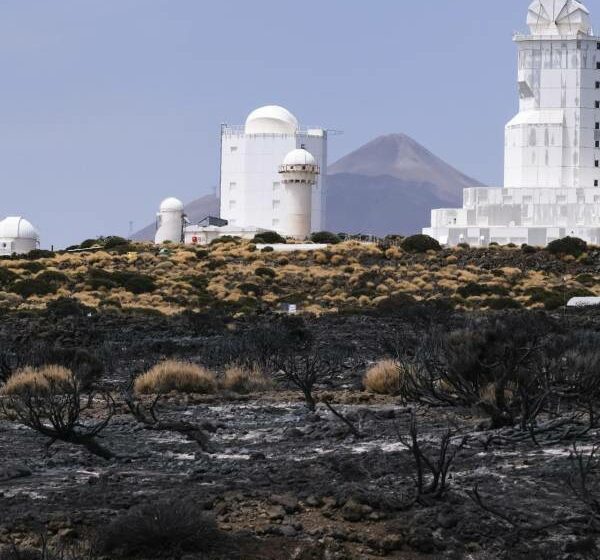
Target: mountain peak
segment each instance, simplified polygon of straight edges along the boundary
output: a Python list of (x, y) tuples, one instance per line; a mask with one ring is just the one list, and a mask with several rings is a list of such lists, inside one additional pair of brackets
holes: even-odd
[(437, 194), (443, 199), (453, 202), (462, 199), (462, 190), (467, 187), (481, 186), (481, 183), (461, 173), (435, 155), (408, 135), (401, 133), (379, 136), (329, 167), (329, 174), (354, 174), (369, 177), (377, 177), (388, 176), (408, 182), (419, 184), (427, 183), (436, 186)]

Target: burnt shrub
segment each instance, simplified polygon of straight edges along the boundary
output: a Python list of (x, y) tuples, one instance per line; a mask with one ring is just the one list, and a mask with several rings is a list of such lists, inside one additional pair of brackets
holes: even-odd
[(276, 232), (272, 231), (268, 231), (264, 232), (261, 232), (255, 235), (252, 242), (259, 244), (285, 244), (286, 242), (285, 238), (284, 238)]
[(341, 242), (341, 240), (339, 236), (331, 232), (325, 231), (317, 232), (311, 234), (310, 238), (314, 243), (325, 244), (337, 244)]
[(556, 240), (551, 242), (547, 245), (546, 250), (550, 253), (557, 256), (562, 256), (569, 255), (577, 258), (587, 250), (587, 243), (581, 239), (573, 237), (565, 237), (565, 238)]
[(192, 552), (208, 552), (216, 547), (222, 538), (212, 517), (199, 505), (190, 499), (186, 500), (169, 499), (138, 506), (121, 515), (101, 530), (98, 535), (99, 549), (103, 554), (118, 553), (126, 555), (145, 553), (150, 553), (154, 556), (157, 552), (161, 553)]
[(429, 250), (440, 251), (441, 247), (438, 241), (429, 236), (422, 234), (419, 234), (407, 237), (402, 241), (401, 246), (404, 250), (411, 252), (421, 253), (429, 251)]
[(403, 293), (397, 293), (399, 294), (394, 294), (384, 299), (377, 304), (377, 308), (378, 312), (385, 315), (388, 314), (393, 314), (400, 310), (404, 310), (406, 307), (415, 305), (416, 301), (414, 297), (409, 294)]
[(10, 287), (10, 291), (19, 295), (25, 298), (28, 298), (32, 296), (42, 296), (55, 293), (59, 287), (58, 283), (38, 278), (28, 278), (16, 282)]

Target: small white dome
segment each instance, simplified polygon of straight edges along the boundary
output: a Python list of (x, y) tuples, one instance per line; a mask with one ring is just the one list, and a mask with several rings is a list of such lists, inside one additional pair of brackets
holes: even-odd
[(248, 117), (246, 121), (245, 128), (246, 134), (280, 134), (291, 135), (296, 134), (299, 128), (299, 123), (295, 116), (285, 108), (278, 106), (266, 106), (255, 110)]
[(180, 212), (184, 210), (184, 204), (180, 200), (176, 198), (171, 197), (162, 201), (160, 208), (160, 212)]
[(314, 157), (311, 153), (304, 149), (297, 149), (292, 151), (286, 156), (284, 160), (283, 165), (316, 165), (316, 161)]
[(21, 217), (8, 217), (1, 221), (0, 222), (0, 238), (11, 239), (24, 239), (39, 240), (39, 234), (35, 227), (27, 220)]

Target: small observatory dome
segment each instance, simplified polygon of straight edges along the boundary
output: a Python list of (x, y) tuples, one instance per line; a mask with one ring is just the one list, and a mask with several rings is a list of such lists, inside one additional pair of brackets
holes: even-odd
[(278, 106), (265, 106), (254, 111), (248, 116), (245, 126), (245, 133), (249, 135), (271, 134), (288, 135), (295, 135), (299, 128), (299, 123), (296, 117), (285, 108)]
[(35, 227), (28, 221), (21, 217), (8, 217), (0, 222), (0, 254), (4, 255), (19, 254), (25, 254), (37, 248), (39, 243), (39, 234)]
[(35, 227), (27, 220), (21, 217), (8, 217), (1, 221), (0, 222), (0, 238), (25, 239), (39, 241), (39, 234)]
[(183, 202), (178, 199), (173, 197), (169, 197), (162, 201), (160, 208), (160, 212), (181, 212), (184, 210), (184, 206)]
[(316, 161), (313, 155), (304, 148), (294, 150), (287, 155), (284, 160), (283, 165), (288, 166), (316, 165)]

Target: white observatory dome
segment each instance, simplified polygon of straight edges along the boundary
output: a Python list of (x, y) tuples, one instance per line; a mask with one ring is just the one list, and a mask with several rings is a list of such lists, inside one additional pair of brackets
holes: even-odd
[(287, 155), (284, 160), (283, 165), (285, 166), (308, 165), (316, 165), (316, 161), (313, 155), (304, 148), (294, 150)]
[(37, 241), (39, 238), (39, 234), (35, 227), (27, 220), (21, 217), (8, 217), (1, 221), (0, 222), (0, 238), (11, 239), (25, 239)]
[(285, 108), (278, 106), (266, 106), (255, 110), (248, 116), (245, 126), (245, 133), (249, 135), (272, 134), (291, 135), (296, 134), (299, 128), (299, 123), (295, 116)]
[(178, 198), (170, 197), (162, 201), (160, 205), (160, 212), (182, 212), (184, 209), (184, 205)]
[(589, 11), (582, 2), (575, 0), (534, 0), (529, 7), (527, 22), (533, 35), (559, 35), (563, 36), (568, 35), (575, 34), (580, 32), (588, 35), (592, 33), (590, 17)]

